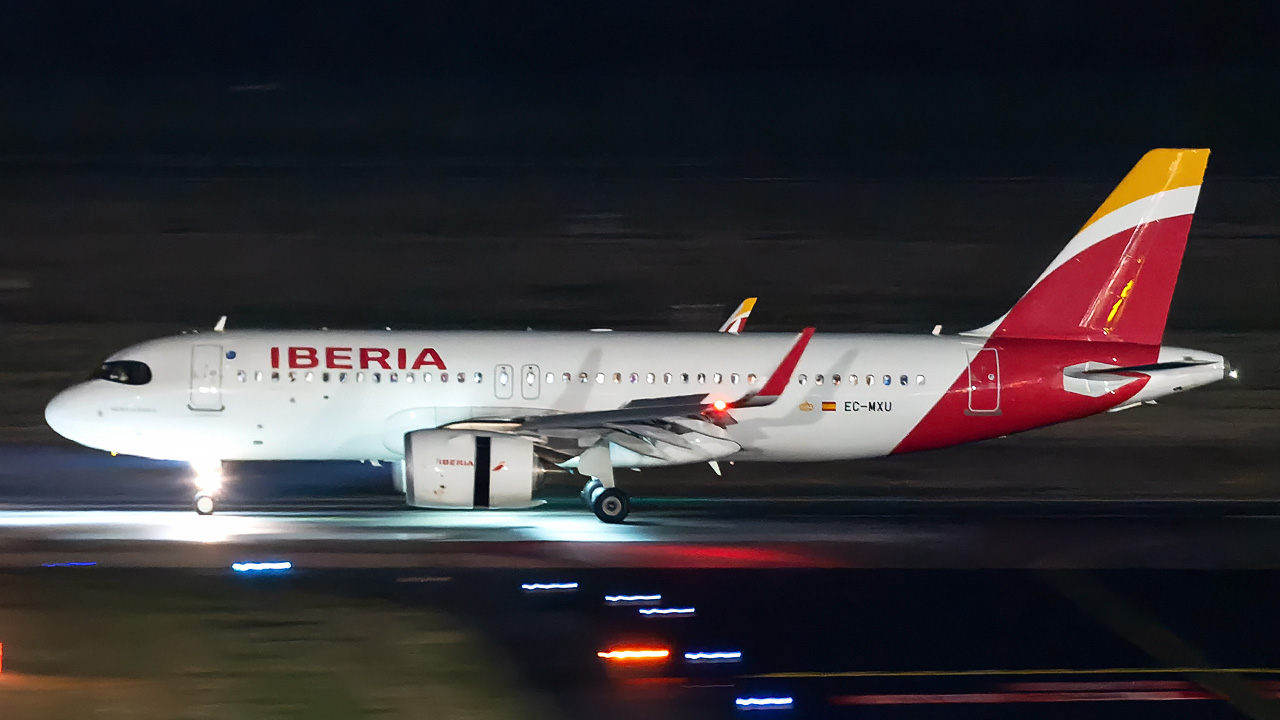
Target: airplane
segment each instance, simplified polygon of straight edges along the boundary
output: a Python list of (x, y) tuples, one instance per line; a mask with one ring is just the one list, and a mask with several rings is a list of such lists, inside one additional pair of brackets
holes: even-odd
[(134, 345), (109, 357), (91, 379), (61, 392), (46, 407), (46, 422), (58, 434), (85, 446), (121, 454), (190, 462), (196, 473), (195, 511), (213, 513), (223, 461), (317, 460), (390, 462), (395, 486), (410, 507), (462, 509), (534, 507), (546, 471), (570, 470), (584, 476), (583, 499), (601, 521), (620, 524), (630, 513), (630, 499), (616, 481), (615, 470), (706, 463), (758, 461), (851, 460), (948, 447), (1137, 406), (1237, 375), (1226, 358), (1211, 352), (1162, 345), (1167, 316), (1209, 153), (1206, 149), (1155, 149), (1144, 156), (1007, 313), (985, 327), (952, 335), (845, 334), (739, 333), (755, 299), (743, 303), (718, 333), (477, 331), (449, 332), (226, 330), (224, 317), (212, 333), (189, 333)]

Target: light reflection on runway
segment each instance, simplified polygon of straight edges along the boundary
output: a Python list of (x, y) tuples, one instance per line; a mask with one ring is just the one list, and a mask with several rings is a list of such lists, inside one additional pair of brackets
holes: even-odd
[(301, 504), (280, 512), (228, 512), (206, 517), (187, 511), (133, 510), (0, 510), (0, 566), (18, 567), (77, 561), (136, 567), (227, 567), (231, 561), (286, 558), (299, 567), (748, 567), (949, 568), (1280, 568), (1280, 519), (1273, 514), (1252, 516), (1064, 515), (1049, 516), (877, 515), (831, 512), (828, 505), (794, 504), (777, 517), (741, 503), (648, 506), (625, 525), (605, 525), (581, 508), (567, 504), (533, 511), (422, 511), (386, 507), (338, 512)]

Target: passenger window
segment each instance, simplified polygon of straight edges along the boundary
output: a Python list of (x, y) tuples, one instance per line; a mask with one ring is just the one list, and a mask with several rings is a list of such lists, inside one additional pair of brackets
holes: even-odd
[[(473, 381), (478, 384), (482, 382), (483, 376), (481, 372), (475, 372), (473, 376)], [(460, 372), (460, 376), (462, 375)]]
[(504, 387), (508, 384), (509, 380), (508, 374), (506, 370), (503, 370), (498, 373), (497, 380), (499, 385)]
[(305, 381), (312, 382), (314, 378), (314, 374), (311, 370), (305, 373)]
[(753, 373), (752, 374), (748, 374), (747, 379), (748, 384), (755, 384), (757, 380), (757, 376)]
[(433, 377), (431, 373), (427, 372), (422, 373), (422, 383), (430, 383)]
[(447, 383), (449, 380), (449, 375), (447, 372), (443, 372), (439, 375), (442, 383)]
[(838, 374), (833, 374), (831, 378), (832, 386), (836, 386), (840, 385), (841, 381), (841, 376)]
[(732, 373), (730, 376), (730, 383), (736, 385), (739, 381), (739, 373)]
[(466, 382), (466, 377), (465, 372), (458, 372), (457, 374), (456, 381), (461, 384)]
[(689, 381), (690, 377), (688, 373), (681, 373), (680, 377), (682, 383), (687, 384)]
[(706, 380), (706, 373), (699, 373), (697, 376), (697, 382), (700, 384), (705, 384)]
[(398, 382), (398, 373), (394, 372), (388, 373), (388, 378), (389, 382), (394, 383)]
[(297, 382), (297, 373), (294, 371), (290, 371), (288, 374), (289, 382)]
[(572, 379), (571, 373), (566, 372), (562, 374), (562, 379), (565, 384), (569, 384)]
[(239, 382), (245, 382), (247, 376), (245, 370), (238, 370), (237, 373), (237, 378)]
[(672, 380), (672, 373), (664, 373), (663, 379), (665, 384), (671, 384)]
[(721, 384), (723, 381), (723, 375), (720, 373), (715, 373), (713, 376), (713, 382), (716, 384)]
[(405, 381), (408, 383), (412, 383), (415, 381), (415, 377), (414, 373), (410, 372), (405, 374)]
[(632, 372), (629, 377), (630, 384), (636, 384), (639, 380), (639, 374)]
[(884, 375), (883, 378), (883, 385), (890, 386), (892, 382), (892, 379), (890, 375)]
[(907, 375), (900, 375), (900, 385), (905, 386), (909, 384), (909, 379)]
[(554, 383), (555, 378), (555, 374), (551, 372), (547, 372), (545, 378), (545, 382), (549, 385)]
[(344, 372), (340, 372), (338, 376), (339, 383), (345, 383), (348, 377), (348, 373)]
[(271, 380), (274, 382), (278, 382), (280, 379), (280, 373), (277, 371), (273, 371), (271, 374)]
[(375, 383), (381, 383), (381, 372), (373, 372), (372, 375), (372, 381)]
[(656, 380), (656, 374), (651, 372), (646, 374), (646, 380), (648, 384), (654, 384)]
[(364, 382), (364, 372), (358, 372), (355, 376), (355, 380), (358, 384)]
[(816, 385), (822, 385), (824, 382), (824, 377), (821, 373), (815, 376), (814, 381)]
[(256, 371), (255, 374), (255, 382), (261, 382), (263, 379), (263, 375), (262, 371)]
[(869, 386), (873, 386), (875, 383), (875, 379), (873, 375), (866, 375), (866, 384)]
[(613, 376), (613, 382), (616, 384), (621, 382), (621, 377), (622, 379), (621, 373), (614, 373)]
[(534, 371), (530, 370), (530, 371), (526, 373), (525, 379), (525, 383), (527, 386), (531, 386), (535, 385), (537, 381), (537, 377)]
[(807, 375), (803, 374), (800, 374), (797, 379), (799, 385), (805, 385), (807, 382)]
[(589, 376), (584, 372), (579, 374), (579, 379), (580, 383), (584, 383), (584, 384), (589, 382)]
[(598, 384), (603, 384), (605, 381), (605, 374), (602, 372), (598, 372), (595, 377), (595, 382)]
[(925, 376), (922, 374), (918, 374), (916, 377), (916, 385), (921, 386), (925, 384)]
[(855, 374), (850, 374), (848, 380), (849, 384), (856, 386), (859, 380), (858, 376), (854, 375)]
[(322, 381), (326, 383), (330, 381), (330, 373), (326, 371), (322, 373)]

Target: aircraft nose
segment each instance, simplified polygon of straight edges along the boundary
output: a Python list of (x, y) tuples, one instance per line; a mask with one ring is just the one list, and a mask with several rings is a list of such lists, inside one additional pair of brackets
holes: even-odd
[(46, 424), (57, 433), (65, 438), (73, 440), (74, 428), (78, 425), (77, 414), (81, 409), (77, 401), (75, 388), (62, 391), (46, 405), (45, 412)]

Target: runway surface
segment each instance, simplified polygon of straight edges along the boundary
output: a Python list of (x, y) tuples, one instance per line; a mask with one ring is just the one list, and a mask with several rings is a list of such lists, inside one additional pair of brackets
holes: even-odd
[(222, 568), (242, 560), (289, 560), (298, 568), (532, 567), (627, 568), (1104, 568), (1259, 569), (1280, 567), (1280, 515), (1272, 505), (1255, 503), (893, 503), (833, 499), (638, 501), (627, 525), (603, 525), (576, 502), (561, 499), (531, 511), (420, 511), (367, 500), (354, 510), (336, 500), (286, 503), (267, 511), (237, 511), (202, 517), (190, 511), (145, 509), (105, 510), (5, 506), (0, 512), (0, 566), (27, 567), (61, 563), (92, 563), (113, 567)]

